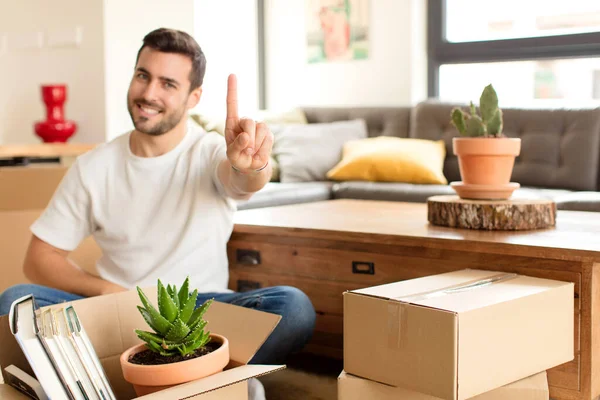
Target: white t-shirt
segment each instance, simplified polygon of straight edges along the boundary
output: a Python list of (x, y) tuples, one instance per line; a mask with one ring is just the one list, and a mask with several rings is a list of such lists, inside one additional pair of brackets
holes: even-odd
[(227, 292), (228, 264), (226, 246), (233, 228), (233, 215), (236, 209), (236, 202), (227, 196), (217, 176), (217, 167), (226, 157), (225, 139), (216, 133), (206, 133), (200, 128), (189, 123), (186, 136), (174, 149), (161, 156), (148, 158), (134, 156), (129, 145), (130, 131), (78, 157), (63, 179), (45, 211), (31, 227), (31, 232), (44, 241), (58, 248), (69, 251), (74, 250), (85, 237), (93, 235), (103, 254), (96, 267), (102, 278), (130, 289), (136, 286), (155, 286), (159, 277), (164, 284), (181, 285), (186, 276), (190, 275), (190, 288), (198, 288), (200, 292)]

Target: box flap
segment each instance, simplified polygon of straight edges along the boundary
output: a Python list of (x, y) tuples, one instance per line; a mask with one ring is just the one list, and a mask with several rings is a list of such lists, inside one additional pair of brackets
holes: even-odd
[(202, 379), (184, 384), (162, 391), (136, 398), (146, 400), (167, 399), (183, 399), (192, 396), (206, 393), (231, 385), (244, 381), (251, 378), (260, 376), (280, 370), (285, 369), (285, 366), (260, 365), (243, 365)]
[(570, 285), (570, 283), (531, 277), (496, 271), (472, 270), (462, 270), (453, 272), (406, 281), (393, 283), (354, 291), (350, 292), (378, 297), (458, 313), (464, 312), (512, 300), (534, 294), (565, 285)]
[(0, 399), (7, 400), (30, 400), (30, 398), (7, 384), (0, 384)]

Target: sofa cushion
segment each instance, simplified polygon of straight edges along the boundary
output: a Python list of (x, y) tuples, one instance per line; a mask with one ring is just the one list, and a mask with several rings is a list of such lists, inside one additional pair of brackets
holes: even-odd
[(392, 201), (415, 202), (425, 202), (429, 196), (440, 195), (456, 194), (450, 186), (446, 185), (419, 184), (403, 183), (381, 182), (348, 181), (335, 184), (333, 187), (333, 198), (338, 199), (354, 199), (373, 200)]
[(303, 109), (309, 123), (320, 123), (358, 119), (362, 119), (366, 121), (369, 137), (383, 136), (408, 137), (409, 131), (409, 123), (412, 107), (349, 107), (345, 108), (339, 107), (311, 107)]
[(328, 200), (332, 198), (332, 182), (311, 182), (289, 183), (270, 182), (262, 189), (253, 195), (249, 201), (238, 201), (238, 210), (285, 205), (289, 204), (304, 203), (317, 201)]
[(573, 192), (559, 196), (554, 199), (559, 210), (588, 211), (600, 212), (600, 192)]
[[(373, 182), (351, 181), (334, 184), (332, 190), (333, 198), (337, 199), (342, 198), (375, 200), (392, 201), (419, 202), (426, 202), (428, 197), (438, 195), (456, 195), (456, 192), (448, 185), (430, 185), (403, 183)], [(531, 187), (521, 187), (514, 192), (514, 197), (538, 198), (555, 200), (572, 192), (567, 190), (553, 189), (546, 189)]]
[(281, 183), (298, 182), (325, 181), (327, 172), (341, 160), (343, 146), (346, 142), (367, 137), (366, 121), (358, 119), (349, 121), (339, 121), (330, 123), (296, 124), (284, 125), (282, 129), (278, 126), (273, 128), (275, 141), (273, 147), (273, 154), (280, 166), (280, 179)]
[(342, 160), (331, 170), (327, 174), (327, 178), (338, 181), (358, 180), (363, 181), (396, 182), (423, 184), (448, 184), (442, 172), (446, 152), (444, 142), (418, 139), (389, 137), (380, 136), (376, 138), (369, 138), (347, 142), (344, 146)]
[[(598, 166), (600, 155), (600, 109), (518, 109), (502, 108), (504, 115), (504, 134), (509, 137), (517, 137), (522, 139), (521, 155), (516, 159), (512, 176), (512, 180), (524, 186), (529, 186), (578, 190), (595, 190), (598, 182)], [(457, 159), (452, 153), (452, 138), (457, 136), (457, 131), (450, 123), (450, 113), (455, 104), (447, 104), (431, 101), (427, 101), (416, 106), (412, 115), (410, 125), (410, 137), (434, 140), (442, 139), (446, 142), (447, 156), (443, 172), (449, 181), (460, 181), (460, 176)]]

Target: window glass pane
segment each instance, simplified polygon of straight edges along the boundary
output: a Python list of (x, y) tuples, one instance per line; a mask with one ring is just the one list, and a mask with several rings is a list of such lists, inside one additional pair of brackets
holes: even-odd
[(481, 92), (486, 85), (492, 83), (498, 94), (501, 106), (558, 106), (562, 107), (587, 106), (600, 106), (600, 58), (581, 58), (579, 59), (544, 60), (463, 64), (448, 64), (440, 66), (439, 83), (439, 98), (444, 101), (473, 102), (478, 105)]
[(600, 31), (600, 0), (577, 0), (559, 1), (537, 0), (515, 0), (493, 1), (471, 0), (446, 0), (446, 39), (451, 42), (461, 42), (559, 35)]

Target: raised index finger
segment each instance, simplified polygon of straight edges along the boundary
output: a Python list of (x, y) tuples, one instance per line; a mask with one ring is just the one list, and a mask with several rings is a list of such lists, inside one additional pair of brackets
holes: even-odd
[(228, 78), (227, 101), (227, 118), (233, 118), (238, 119), (238, 110), (237, 87), (237, 80), (235, 74), (230, 74)]

